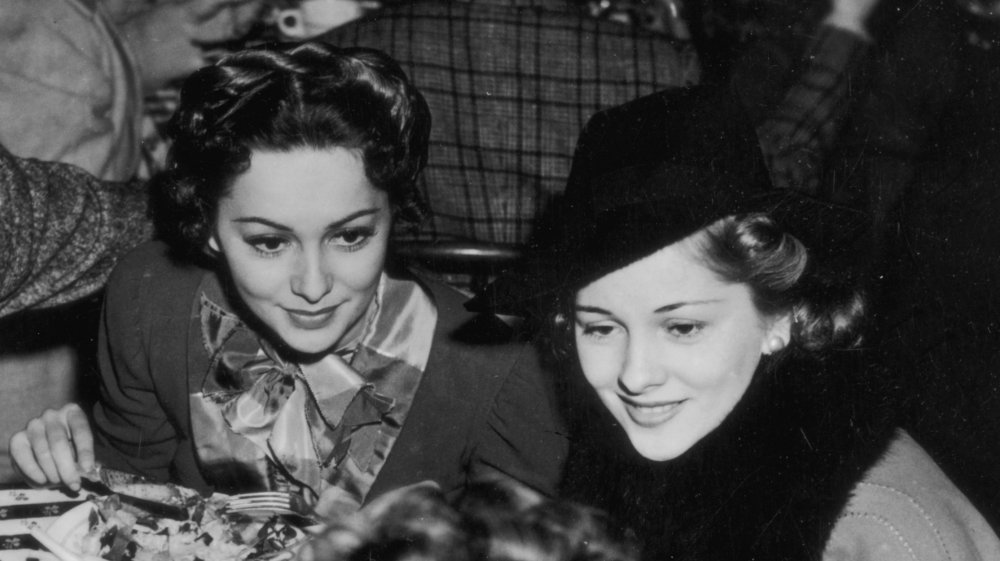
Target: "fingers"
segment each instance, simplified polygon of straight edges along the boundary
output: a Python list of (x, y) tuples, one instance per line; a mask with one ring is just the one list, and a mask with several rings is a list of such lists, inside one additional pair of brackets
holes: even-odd
[(19, 431), (12, 436), (9, 441), (9, 449), (11, 457), (11, 464), (27, 483), (38, 486), (48, 483), (47, 477), (35, 461), (33, 452), (26, 431)]
[(30, 420), (25, 429), (15, 434), (11, 439), (10, 443), (12, 460), (14, 465), (32, 485), (40, 485), (59, 483), (58, 474), (46, 436), (45, 422), (43, 417)]
[(61, 411), (48, 410), (43, 416), (43, 423), (41, 432), (36, 429), (37, 438), (33, 443), (37, 453), (47, 447), (47, 454), (44, 459), (36, 454), (49, 480), (54, 482), (63, 481), (72, 488), (74, 483), (79, 484), (79, 479), (76, 469), (75, 455), (72, 442), (65, 421), (65, 414)]
[(69, 433), (74, 445), (77, 466), (84, 471), (90, 470), (95, 464), (93, 435), (91, 431), (86, 413), (76, 404), (70, 404), (63, 408), (64, 422), (69, 429)]
[(39, 417), (30, 421), (24, 430), (17, 433), (9, 440), (13, 466), (33, 485), (65, 484), (74, 490), (80, 489), (80, 479), (77, 462), (78, 457), (86, 467), (92, 466), (94, 461), (93, 448), (93, 438), (85, 415), (78, 405), (70, 404), (59, 410), (48, 410)]

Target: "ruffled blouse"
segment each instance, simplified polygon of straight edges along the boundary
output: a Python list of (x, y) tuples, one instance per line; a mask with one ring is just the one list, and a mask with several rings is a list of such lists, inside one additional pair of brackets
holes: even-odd
[(213, 276), (203, 281), (198, 305), (203, 343), (210, 358), (208, 374), (199, 380), (192, 380), (191, 413), (198, 457), (211, 482), (221, 489), (236, 490), (260, 489), (289, 490), (299, 493), (323, 515), (358, 509), (387, 458), (407, 416), (429, 356), (437, 313), (433, 301), (416, 282), (383, 276), (365, 318), (365, 327), (357, 343), (329, 354), (315, 364), (298, 364), (286, 361), (271, 344), (218, 302), (225, 302), (222, 290)]

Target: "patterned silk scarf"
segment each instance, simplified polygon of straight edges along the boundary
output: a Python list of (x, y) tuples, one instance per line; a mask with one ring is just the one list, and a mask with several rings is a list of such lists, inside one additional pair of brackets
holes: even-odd
[(202, 389), (191, 396), (193, 433), (205, 477), (221, 490), (278, 489), (300, 492), (322, 514), (353, 511), (359, 508), (388, 455), (406, 417), (429, 356), (437, 313), (432, 300), (417, 283), (383, 276), (366, 318), (365, 329), (356, 346), (328, 355), (315, 364), (301, 365), (285, 361), (266, 340), (216, 302), (225, 301), (217, 281), (202, 283), (199, 307), (203, 341), (211, 360), (208, 374), (194, 386)]

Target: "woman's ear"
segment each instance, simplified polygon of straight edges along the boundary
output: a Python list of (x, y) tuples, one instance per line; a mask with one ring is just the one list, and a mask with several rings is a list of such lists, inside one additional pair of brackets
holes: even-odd
[(780, 351), (787, 347), (790, 341), (792, 318), (791, 313), (785, 313), (772, 318), (762, 342), (761, 350), (762, 354), (770, 355)]

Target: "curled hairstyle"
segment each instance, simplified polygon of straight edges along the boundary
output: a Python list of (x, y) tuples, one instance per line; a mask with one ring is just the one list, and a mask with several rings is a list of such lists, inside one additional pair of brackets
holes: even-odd
[[(857, 347), (861, 341), (860, 333), (865, 314), (864, 297), (850, 279), (824, 269), (810, 257), (807, 248), (794, 236), (788, 233), (766, 214), (755, 213), (741, 216), (730, 216), (719, 220), (693, 234), (702, 262), (723, 281), (748, 285), (756, 309), (763, 315), (791, 314), (792, 323), (790, 347), (810, 352), (819, 352), (830, 349)], [(576, 292), (583, 287), (571, 287), (556, 303), (548, 342), (558, 359), (570, 358), (575, 352), (572, 322), (567, 319), (572, 316)]]
[(415, 182), (426, 162), (431, 118), (426, 102), (395, 61), (380, 51), (361, 48), (340, 49), (320, 42), (238, 51), (192, 74), (182, 85), (180, 104), (168, 126), (168, 135), (172, 141), (167, 168), (152, 181), (151, 208), (158, 235), (183, 255), (198, 255), (211, 235), (220, 198), (225, 195), (235, 178), (249, 168), (253, 150), (281, 152), (300, 148), (323, 149), (338, 147), (355, 151), (361, 156), (367, 178), (376, 188), (386, 191), (397, 222), (417, 224), (426, 211)]
[(821, 268), (816, 260), (810, 259), (806, 247), (794, 236), (786, 232), (767, 215), (758, 213), (740, 217), (731, 216), (720, 220), (707, 227), (703, 232), (701, 250), (705, 265), (727, 282), (748, 284), (756, 308), (763, 314), (772, 315), (790, 312), (792, 316), (791, 343), (807, 351), (816, 352), (834, 348), (851, 348), (861, 344), (860, 332), (865, 313), (864, 298), (849, 278)]

